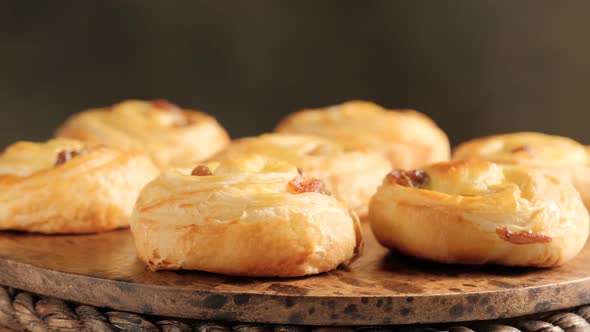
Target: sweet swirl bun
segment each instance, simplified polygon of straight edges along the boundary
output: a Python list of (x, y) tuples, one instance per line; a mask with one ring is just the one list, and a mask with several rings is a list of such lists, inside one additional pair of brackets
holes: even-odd
[(446, 263), (479, 264), (493, 263), (502, 265), (547, 267), (559, 265), (573, 258), (583, 247), (588, 236), (589, 217), (577, 191), (568, 181), (563, 181), (547, 173), (520, 166), (501, 165), (479, 160), (467, 160), (435, 164), (420, 170), (409, 171), (395, 170), (388, 175), (371, 202), (369, 219), (374, 233), (381, 244), (389, 248), (420, 258)]
[(296, 166), (254, 155), (248, 157), (197, 166), (192, 170), (169, 169), (143, 190), (136, 205), (131, 225), (139, 257), (153, 269), (182, 269), (199, 270), (230, 275), (280, 277), (292, 277), (319, 273), (331, 270), (342, 264), (349, 262), (357, 255), (362, 242), (357, 218), (336, 199), (326, 193), (320, 181), (299, 175)]
[(585, 147), (572, 139), (564, 137), (531, 132), (519, 132), (485, 137), (472, 140), (461, 144), (454, 150), (453, 159), (459, 160), (468, 159), (481, 159), (503, 164), (520, 165), (546, 171), (563, 180), (571, 181), (580, 193), (586, 206), (590, 208), (590, 155)]
[(67, 139), (55, 139), (44, 143), (18, 142), (8, 147), (0, 156), (0, 230), (14, 230), (47, 233), (85, 233), (105, 231), (127, 226), (135, 201), (144, 185), (156, 177), (159, 171), (149, 158), (142, 153), (121, 151), (101, 146), (88, 146), (81, 142)]
[(365, 151), (374, 151), (380, 153), (390, 161), (393, 167), (406, 168), (412, 168), (435, 162), (448, 160), (450, 156), (450, 146), (446, 134), (429, 118), (423, 114), (412, 110), (395, 111), (386, 109), (374, 103), (362, 101), (353, 101), (325, 108), (304, 110), (290, 114), (280, 122), (275, 131), (285, 133), (295, 133), (315, 135), (332, 139), (349, 149)]
[(202, 112), (181, 109), (175, 105), (163, 100), (150, 101), (128, 100), (108, 108), (88, 110), (71, 116), (56, 132), (56, 136), (76, 139), (88, 142), (108, 145), (126, 149), (144, 151), (149, 154), (157, 165), (162, 168), (170, 165), (175, 166), (187, 166), (206, 159), (223, 149), (229, 141), (229, 135), (214, 118)]
[(261, 154), (285, 161), (298, 167), (304, 175), (324, 180), (329, 191), (333, 193), (334, 197), (344, 202), (360, 216), (364, 217), (368, 212), (368, 204), (372, 196), (381, 182), (383, 177), (390, 169), (389, 161), (376, 152), (347, 151), (341, 145), (326, 139), (312, 136), (285, 134), (263, 134), (263, 135), (235, 140), (223, 151), (214, 157), (215, 160), (229, 160), (250, 154)]

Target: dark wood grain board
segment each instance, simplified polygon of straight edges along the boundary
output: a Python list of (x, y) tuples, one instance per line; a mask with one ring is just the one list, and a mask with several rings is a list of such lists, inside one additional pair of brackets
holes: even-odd
[(195, 272), (150, 272), (135, 256), (133, 241), (127, 230), (94, 235), (76, 236), (49, 236), (8, 233), (0, 233), (0, 283), (38, 293), (89, 304), (142, 313), (188, 318), (316, 325), (369, 325), (426, 323), (491, 319), (517, 316), (565, 308), (590, 303), (590, 245), (576, 259), (563, 267), (552, 269), (505, 268), (492, 266), (477, 267), (435, 264), (404, 257), (380, 247), (365, 226), (366, 248), (363, 257), (347, 268), (312, 277), (288, 279), (258, 279), (231, 277)]

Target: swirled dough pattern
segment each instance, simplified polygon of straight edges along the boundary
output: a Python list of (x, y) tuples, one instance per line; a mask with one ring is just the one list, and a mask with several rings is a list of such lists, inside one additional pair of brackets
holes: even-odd
[(159, 167), (192, 165), (196, 162), (204, 160), (223, 149), (229, 141), (229, 135), (214, 118), (202, 112), (181, 109), (175, 105), (163, 100), (150, 101), (130, 100), (115, 105), (109, 108), (95, 109), (88, 110), (71, 116), (57, 131), (56, 136), (76, 139), (87, 142), (104, 144), (126, 149), (144, 151), (148, 153)]
[(18, 142), (8, 147), (0, 156), (0, 230), (15, 230), (48, 233), (85, 233), (105, 231), (127, 226), (136, 199), (143, 186), (156, 177), (159, 171), (149, 158), (142, 153), (121, 151), (105, 147), (92, 147), (78, 141), (66, 139), (55, 139), (44, 143)]
[(435, 162), (448, 160), (450, 156), (450, 146), (446, 134), (429, 118), (423, 114), (412, 110), (397, 111), (387, 110), (374, 103), (362, 101), (353, 101), (325, 108), (303, 110), (289, 115), (280, 122), (275, 132), (308, 134), (325, 137), (335, 140), (349, 149), (379, 152), (389, 160), (394, 168), (413, 168)]
[(380, 184), (384, 175), (388, 173), (390, 166), (388, 160), (376, 152), (347, 151), (341, 145), (326, 139), (313, 136), (289, 134), (265, 134), (260, 136), (244, 138), (233, 141), (224, 151), (212, 158), (216, 160), (229, 160), (250, 154), (260, 154), (283, 160), (297, 166), (302, 171), (304, 175), (324, 180), (329, 191), (333, 193), (336, 198), (344, 202), (361, 217), (366, 216), (370, 199)]
[(301, 176), (296, 167), (281, 161), (274, 161), (261, 156), (250, 156), (246, 158), (199, 166), (192, 171), (175, 169), (168, 170), (143, 190), (136, 205), (131, 225), (139, 257), (153, 269), (191, 269), (231, 275), (292, 277), (325, 272), (352, 260), (357, 254), (362, 242), (357, 219), (336, 199), (323, 193), (321, 182)]
[(388, 175), (371, 202), (369, 218), (373, 231), (380, 243), (387, 247), (417, 257), (446, 263), (479, 264), (491, 263), (513, 266), (528, 266), (547, 267), (559, 265), (573, 258), (583, 247), (588, 236), (589, 217), (577, 191), (568, 181), (563, 181), (546, 173), (519, 166), (501, 165), (479, 160), (467, 160), (435, 164), (421, 170), (409, 171), (395, 170)]
[(480, 159), (505, 164), (520, 165), (546, 171), (563, 180), (572, 182), (581, 195), (586, 206), (590, 208), (590, 156), (584, 146), (569, 138), (532, 132), (520, 132), (490, 136), (476, 139), (460, 144), (453, 153), (453, 159), (461, 160), (466, 159)]

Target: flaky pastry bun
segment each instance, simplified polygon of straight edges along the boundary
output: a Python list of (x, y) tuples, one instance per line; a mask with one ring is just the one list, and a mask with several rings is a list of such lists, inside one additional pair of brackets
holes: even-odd
[(454, 149), (453, 159), (459, 160), (470, 159), (481, 159), (503, 164), (520, 165), (546, 171), (563, 180), (571, 181), (580, 193), (586, 206), (590, 208), (590, 155), (583, 145), (569, 138), (532, 132), (518, 132), (484, 137), (475, 139), (461, 144)]
[(371, 202), (369, 218), (373, 232), (380, 243), (387, 247), (415, 257), (446, 263), (477, 264), (491, 263), (512, 266), (550, 267), (560, 265), (573, 258), (583, 247), (588, 236), (589, 217), (577, 191), (568, 181), (563, 181), (544, 172), (520, 166), (501, 165), (479, 160), (467, 160), (441, 163), (412, 171), (394, 170), (386, 177)]
[(278, 277), (292, 277), (319, 273), (331, 270), (344, 263), (350, 262), (358, 253), (362, 240), (357, 218), (340, 202), (324, 192), (321, 181), (304, 177), (298, 173), (296, 167), (284, 162), (271, 160), (261, 156), (250, 157), (197, 166), (192, 170), (171, 169), (166, 171), (143, 190), (136, 205), (131, 225), (139, 257), (153, 269), (181, 269), (198, 270), (230, 275)]
[(368, 202), (380, 184), (384, 175), (391, 169), (388, 160), (376, 152), (350, 151), (344, 149), (341, 145), (329, 140), (313, 136), (290, 134), (263, 134), (263, 135), (235, 140), (224, 150), (212, 158), (216, 160), (229, 160), (250, 154), (259, 154), (282, 160), (297, 166), (304, 175), (324, 180), (327, 188), (338, 199), (344, 202), (362, 218), (368, 213)]
[(435, 162), (448, 160), (450, 156), (450, 145), (446, 135), (432, 120), (422, 113), (410, 110), (387, 110), (374, 103), (362, 101), (352, 101), (338, 105), (325, 108), (303, 110), (290, 114), (280, 122), (275, 131), (285, 133), (294, 133), (307, 134), (331, 138), (349, 149), (378, 152), (390, 160), (393, 167), (406, 168), (412, 168)]
[(92, 109), (71, 116), (56, 132), (56, 136), (76, 139), (87, 142), (103, 144), (129, 150), (135, 150), (144, 151), (149, 154), (157, 165), (162, 168), (169, 166), (187, 166), (206, 159), (223, 149), (229, 141), (229, 136), (220, 124), (212, 117), (202, 112), (181, 109), (177, 106), (164, 100), (148, 101), (128, 100), (108, 108)]
[(67, 139), (55, 139), (44, 143), (18, 142), (8, 147), (0, 156), (0, 230), (14, 230), (47, 233), (87, 233), (105, 231), (127, 226), (135, 201), (144, 185), (156, 177), (159, 171), (149, 158), (142, 153), (122, 151), (101, 146), (88, 146), (81, 142)]

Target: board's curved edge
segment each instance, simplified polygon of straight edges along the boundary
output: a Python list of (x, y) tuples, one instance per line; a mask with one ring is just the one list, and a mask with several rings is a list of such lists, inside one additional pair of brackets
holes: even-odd
[(379, 296), (345, 297), (325, 297), (217, 292), (176, 288), (158, 285), (145, 285), (49, 270), (22, 263), (0, 258), (0, 284), (44, 295), (95, 306), (144, 314), (208, 320), (237, 321), (259, 323), (321, 325), (387, 325), (455, 322), (509, 318), (573, 307), (590, 303), (590, 277), (551, 286), (541, 286), (475, 294), (461, 294), (405, 296), (395, 295), (388, 297)]

